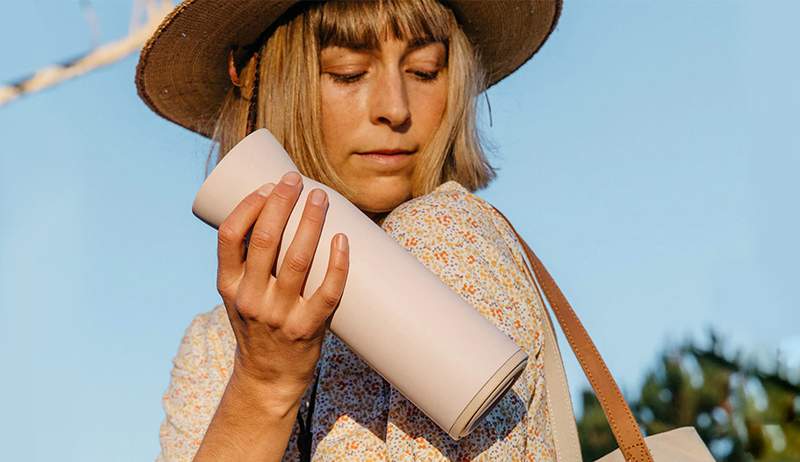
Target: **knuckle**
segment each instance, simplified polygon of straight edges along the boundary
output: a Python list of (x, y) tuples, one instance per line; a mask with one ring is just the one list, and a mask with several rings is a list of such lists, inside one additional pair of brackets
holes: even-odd
[(302, 340), (306, 340), (310, 338), (312, 333), (308, 331), (305, 327), (301, 326), (287, 326), (282, 330), (287, 339), (293, 341)]
[(334, 272), (341, 274), (345, 274), (348, 272), (349, 264), (349, 255), (342, 255), (341, 253), (332, 259), (334, 260), (333, 264), (333, 268)]
[(340, 299), (339, 295), (328, 291), (321, 291), (319, 296), (320, 302), (326, 309), (331, 309), (335, 308), (338, 304)]
[(224, 281), (220, 278), (219, 278), (216, 286), (218, 294), (219, 293), (223, 300), (233, 300), (235, 297), (235, 293), (232, 286)]
[(290, 188), (282, 187), (277, 187), (272, 191), (272, 196), (276, 202), (282, 206), (286, 206), (288, 207), (294, 204), (297, 194), (299, 194), (299, 191), (295, 191)]
[(240, 233), (229, 223), (225, 220), (220, 226), (218, 230), (218, 243), (225, 246), (229, 246), (241, 238)]
[(309, 269), (311, 261), (311, 257), (304, 253), (295, 253), (290, 256), (287, 256), (286, 265), (289, 270), (300, 273), (304, 273)]
[(275, 330), (282, 329), (284, 324), (284, 319), (281, 317), (273, 310), (264, 315), (260, 321), (270, 329)]
[(320, 226), (324, 223), (324, 219), (322, 211), (318, 210), (308, 210), (303, 216), (303, 220), (311, 224), (316, 226)]
[(238, 312), (245, 318), (252, 319), (256, 317), (258, 313), (257, 305), (253, 297), (245, 290), (239, 290), (234, 297), (235, 305)]
[(251, 208), (258, 208), (262, 207), (265, 199), (264, 197), (257, 194), (250, 194), (241, 201), (246, 207)]
[(249, 241), (252, 246), (263, 249), (271, 248), (277, 244), (277, 237), (274, 233), (267, 229), (261, 228), (259, 229), (255, 229), (252, 233)]

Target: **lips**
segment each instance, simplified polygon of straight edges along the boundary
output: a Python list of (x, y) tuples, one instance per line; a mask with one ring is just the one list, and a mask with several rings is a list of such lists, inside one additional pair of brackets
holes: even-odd
[(406, 167), (413, 157), (414, 151), (399, 149), (385, 149), (381, 150), (371, 151), (357, 153), (358, 157), (365, 160), (371, 168), (383, 171), (395, 171)]
[(381, 150), (362, 152), (357, 153), (360, 155), (393, 155), (410, 154), (415, 152), (410, 150), (396, 149), (385, 149)]

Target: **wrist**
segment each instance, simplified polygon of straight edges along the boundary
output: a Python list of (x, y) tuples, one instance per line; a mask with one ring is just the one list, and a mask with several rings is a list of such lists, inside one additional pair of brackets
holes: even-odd
[(278, 383), (269, 383), (254, 377), (235, 366), (228, 385), (229, 390), (236, 395), (252, 409), (257, 409), (261, 412), (273, 418), (294, 418), (296, 413), (300, 406), (302, 396), (304, 389), (299, 391), (294, 387)]

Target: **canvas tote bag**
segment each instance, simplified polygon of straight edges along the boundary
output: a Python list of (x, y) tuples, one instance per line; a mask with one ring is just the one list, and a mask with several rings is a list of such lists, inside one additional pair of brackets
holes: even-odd
[[(509, 225), (524, 248), (528, 263), (526, 270), (541, 298), (541, 291), (545, 294), (549, 304), (600, 403), (619, 447), (595, 462), (715, 462), (712, 456), (693, 426), (682, 427), (654, 435), (644, 437), (608, 368), (578, 317), (545, 267), (505, 216), (495, 208)], [(544, 367), (547, 401), (552, 423), (554, 441), (558, 462), (582, 461), (577, 429), (562, 360), (549, 313), (545, 308), (544, 339)], [(529, 266), (533, 268), (532, 275)]]

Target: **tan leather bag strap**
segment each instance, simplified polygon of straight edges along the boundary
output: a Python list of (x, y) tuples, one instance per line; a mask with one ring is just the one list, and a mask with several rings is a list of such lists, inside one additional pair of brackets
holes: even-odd
[(534, 282), (540, 285), (551, 308), (598, 399), (625, 460), (631, 462), (653, 462), (652, 456), (644, 441), (644, 438), (630, 409), (592, 340), (569, 303), (545, 267), (501, 211), (494, 208), (509, 225), (522, 245), (536, 278), (528, 272)]
[[(548, 310), (544, 304), (545, 299), (531, 275), (532, 284), (537, 293), (538, 300), (542, 300), (544, 323), (542, 321), (544, 337), (540, 353), (543, 357), (546, 397), (557, 462), (582, 462), (582, 457), (578, 432), (567, 379), (561, 354), (552, 320)], [(526, 266), (526, 271), (530, 277), (530, 272)]]

